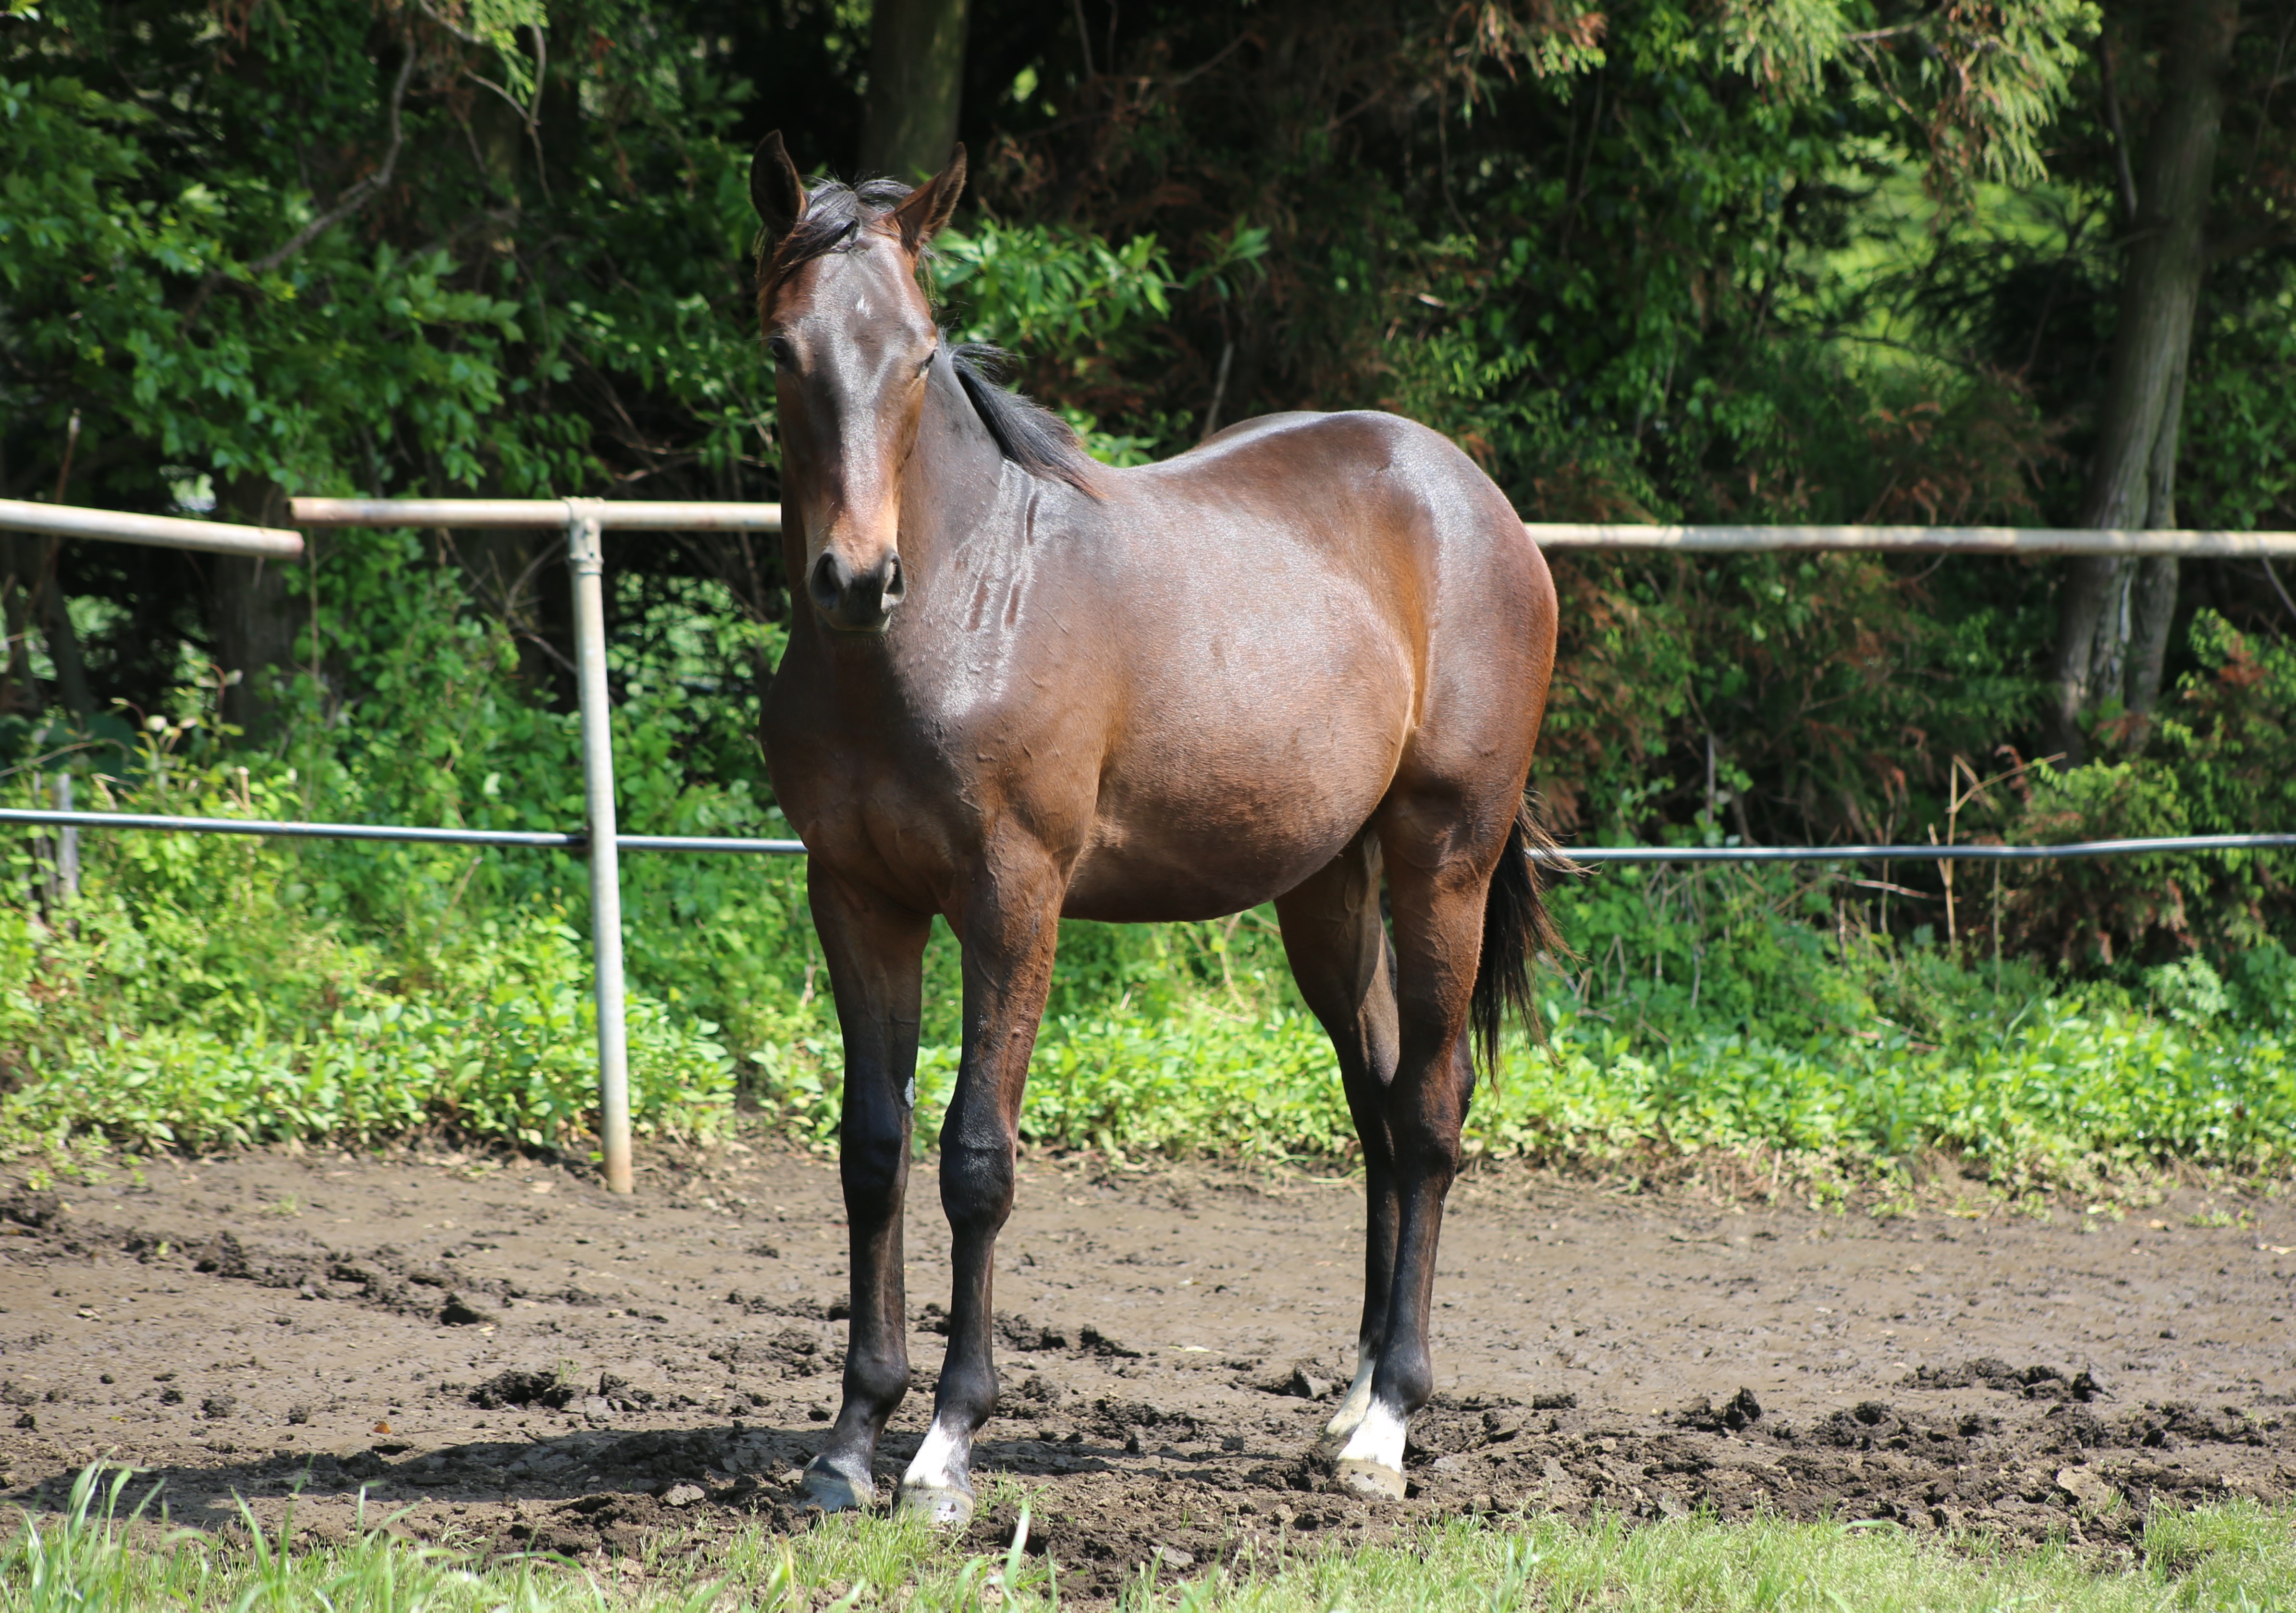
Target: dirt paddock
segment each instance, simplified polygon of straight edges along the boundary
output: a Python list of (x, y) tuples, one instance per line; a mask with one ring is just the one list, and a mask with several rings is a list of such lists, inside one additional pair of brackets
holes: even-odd
[[(1033, 1549), (1055, 1554), (1069, 1593), (1105, 1597), (1142, 1562), (1205, 1566), (1277, 1544), (1359, 1541), (1463, 1509), (1885, 1518), (1915, 1530), (1967, 1526), (2108, 1543), (2131, 1535), (2153, 1505), (2296, 1494), (2295, 1203), (2182, 1195), (2131, 1216), (1889, 1219), (1601, 1190), (1523, 1169), (1488, 1169), (1461, 1183), (1445, 1232), (1435, 1343), (1441, 1394), (1413, 1424), (1410, 1500), (1380, 1507), (1331, 1493), (1306, 1453), (1350, 1363), (1359, 1284), (1359, 1189), (1352, 1183), (1200, 1166), (1131, 1171), (1030, 1159), (997, 1264), (1002, 1402), (978, 1468), (1031, 1494)], [(787, 1483), (816, 1447), (837, 1398), (845, 1238), (832, 1165), (805, 1155), (734, 1147), (696, 1160), (656, 1157), (634, 1200), (614, 1200), (578, 1174), (521, 1162), (249, 1155), (153, 1163), (46, 1193), (0, 1186), (0, 1485), (17, 1505), (53, 1509), (79, 1466), (107, 1454), (146, 1469), (177, 1524), (232, 1527), (241, 1495), (272, 1523), (294, 1490), (297, 1524), (321, 1539), (353, 1527), (357, 1496), (414, 1536), (506, 1550), (627, 1552), (667, 1527), (702, 1539), (756, 1516), (799, 1527)], [(929, 1161), (913, 1183), (908, 1241), (916, 1385), (881, 1450), (881, 1481), (896, 1478), (928, 1418), (948, 1242)], [(1009, 1485), (971, 1531), (982, 1549), (1004, 1545), (1013, 1522)]]

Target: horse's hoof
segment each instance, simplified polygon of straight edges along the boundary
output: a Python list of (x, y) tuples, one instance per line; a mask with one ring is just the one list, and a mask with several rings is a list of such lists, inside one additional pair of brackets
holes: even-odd
[(1346, 1490), (1369, 1497), (1401, 1501), (1406, 1494), (1406, 1480), (1402, 1473), (1375, 1462), (1360, 1459), (1342, 1458), (1337, 1463), (1337, 1482)]
[(895, 1505), (897, 1517), (919, 1517), (936, 1528), (959, 1532), (969, 1523), (975, 1511), (974, 1496), (964, 1490), (945, 1486), (905, 1484), (898, 1491)]
[(857, 1483), (851, 1477), (831, 1467), (816, 1464), (805, 1470), (800, 1487), (800, 1506), (828, 1513), (873, 1507), (876, 1499), (873, 1483)]

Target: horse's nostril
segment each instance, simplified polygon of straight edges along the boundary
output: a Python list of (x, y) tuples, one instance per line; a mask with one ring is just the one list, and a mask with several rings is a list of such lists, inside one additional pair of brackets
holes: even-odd
[(838, 574), (840, 569), (832, 552), (824, 550), (810, 569), (808, 583), (809, 595), (816, 606), (824, 612), (833, 612), (841, 602), (846, 584)]
[(898, 554), (889, 553), (865, 572), (857, 571), (833, 550), (824, 549), (808, 569), (807, 590), (818, 612), (834, 627), (873, 631), (883, 627), (892, 608), (900, 602), (906, 589), (905, 577)]

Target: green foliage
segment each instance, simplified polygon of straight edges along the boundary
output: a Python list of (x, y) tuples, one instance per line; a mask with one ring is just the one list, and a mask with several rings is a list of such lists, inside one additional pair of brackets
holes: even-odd
[[(237, 838), (175, 835), (92, 836), (82, 898), (47, 920), (21, 908), (0, 908), (0, 1054), (8, 1074), (0, 1131), (19, 1142), (92, 1131), (137, 1148), (205, 1148), (290, 1139), (336, 1138), (362, 1143), (430, 1131), (536, 1149), (581, 1148), (596, 1109), (594, 1025), (586, 949), (559, 912), (529, 906), (444, 934), (435, 924), (399, 933), (399, 952), (354, 938), (325, 905), (340, 888), (296, 849)], [(709, 1020), (679, 1014), (642, 991), (629, 1000), (633, 1122), (648, 1134), (706, 1134), (729, 1118), (734, 1063)], [(171, 809), (218, 815), (267, 815), (278, 809), (277, 792), (242, 782), (237, 791), (213, 774), (174, 781)]]
[[(0, 281), (9, 291), (7, 397), (22, 428), (60, 434), (67, 412), (83, 412), (90, 438), (144, 446), (98, 473), (112, 504), (166, 507), (161, 463), (182, 462), (218, 482), (380, 492), (403, 479), (522, 493), (593, 483), (603, 470), (565, 386), (578, 373), (679, 399), (686, 452), (721, 465), (752, 454), (769, 412), (736, 319), (738, 251), (750, 231), (735, 153), (720, 139), (728, 92), (613, 1), (547, 16), (538, 1), (383, 9), (402, 81), (373, 50), (372, 7), (254, 5), (234, 29), (217, 29), (197, 7), (144, 6), (127, 41), (143, 69), (173, 72), (181, 90), (162, 116), (104, 48), (111, 21), (96, 8), (67, 1), (9, 27), (0, 107), (10, 157), (0, 182)], [(425, 176), (420, 192), (396, 204), (361, 186), (360, 151)], [(615, 39), (611, 74), (603, 51), (559, 52), (540, 84), (528, 42), (545, 19), (570, 42)], [(349, 154), (350, 171), (328, 173), (335, 214), (322, 209), (311, 152)], [(547, 251), (521, 249), (521, 201), (529, 196), (548, 235)], [(336, 213), (389, 214), (400, 225), (377, 242)], [(485, 242), (475, 253), (466, 231), (483, 217)]]
[(1096, 455), (1114, 464), (1144, 463), (1189, 446), (1181, 431), (1187, 421), (1160, 418), (1149, 437), (1116, 437), (1102, 431), (1084, 405), (1136, 417), (1141, 396), (1124, 378), (1143, 365), (1171, 356), (1162, 333), (1177, 300), (1205, 289), (1223, 299), (1231, 296), (1239, 276), (1251, 274), (1267, 249), (1267, 230), (1237, 225), (1184, 276), (1177, 276), (1153, 234), (1140, 234), (1119, 245), (1071, 226), (1005, 225), (986, 219), (975, 231), (945, 231), (937, 240), (931, 274), (938, 291), (963, 304), (961, 340), (995, 344), (1018, 353), (1060, 355), (1064, 409)]
[[(352, 430), (387, 427), (400, 398), (416, 409), (450, 477), (478, 479), (479, 422), (502, 403), (504, 344), (521, 340), (516, 302), (446, 283), (456, 267), (447, 252), (361, 251), (347, 232), (323, 236), (299, 261), (267, 271), (249, 266), (233, 249), (265, 229), (287, 233), (306, 214), (254, 176), (222, 171), (184, 183), (154, 173), (155, 115), (143, 104), (102, 94), (75, 78), (0, 80), (0, 112), (12, 151), (0, 196), (0, 264), (24, 361), (52, 376), (60, 395), (103, 397), (116, 413), (94, 428), (143, 440), (168, 461), (189, 461), (222, 477), (260, 475), (299, 487), (340, 486)], [(369, 64), (357, 49), (329, 51), (316, 29), (264, 28), (264, 38), (291, 46), (283, 68), (323, 75), (323, 52), (358, 73)], [(170, 281), (191, 275), (210, 288), (191, 322), (168, 306)]]
[[(2285, 640), (2241, 634), (2212, 611), (2202, 611), (2194, 620), (2190, 642), (2198, 667), (2183, 677), (2140, 753), (2124, 753), (2064, 772), (2042, 765), (2007, 834), (2039, 841), (2270, 831), (2296, 819), (2296, 654)], [(2286, 934), (2296, 908), (2296, 857), (2285, 852), (2251, 851), (2206, 855), (2153, 855), (2046, 864), (2021, 880), (2012, 902), (2013, 935), (2068, 964), (2125, 965), (2201, 948), (2234, 960)]]

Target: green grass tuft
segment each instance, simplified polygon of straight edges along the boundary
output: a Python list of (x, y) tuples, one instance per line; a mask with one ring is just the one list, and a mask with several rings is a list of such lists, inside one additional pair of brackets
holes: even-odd
[[(1130, 1613), (1508, 1612), (1535, 1609), (1701, 1609), (1701, 1613), (1936, 1613), (2021, 1609), (2106, 1613), (2284, 1608), (2296, 1602), (2296, 1512), (2241, 1501), (2153, 1518), (2134, 1558), (2057, 1543), (2021, 1547), (1991, 1537), (1919, 1537), (1884, 1523), (1719, 1522), (1705, 1516), (1632, 1527), (1612, 1519), (1581, 1524), (1549, 1518), (1451, 1520), (1371, 1548), (1281, 1552), (1176, 1578), (1143, 1568), (1119, 1601)], [(554, 1613), (578, 1609), (676, 1609), (905, 1606), (917, 1613), (1056, 1609), (1062, 1601), (1059, 1565), (1016, 1551), (966, 1555), (914, 1520), (843, 1517), (784, 1539), (752, 1526), (703, 1545), (681, 1532), (657, 1536), (642, 1556), (593, 1567), (529, 1556), (488, 1560), (395, 1539), (375, 1516), (342, 1544), (297, 1550), (291, 1520), (268, 1537), (250, 1516), (243, 1543), (154, 1526), (128, 1470), (96, 1465), (80, 1474), (62, 1515), (21, 1519), (15, 1539), (0, 1549), (0, 1604), (29, 1613), (189, 1607), (259, 1610), (357, 1607), (364, 1613)]]

